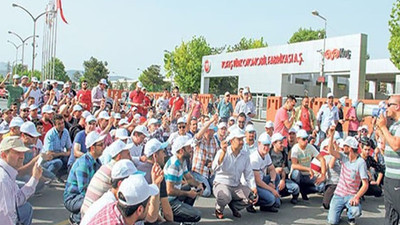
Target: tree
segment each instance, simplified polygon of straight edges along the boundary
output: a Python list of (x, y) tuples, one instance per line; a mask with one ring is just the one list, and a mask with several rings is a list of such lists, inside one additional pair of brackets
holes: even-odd
[(182, 42), (180, 46), (175, 47), (175, 49), (171, 52), (166, 52), (164, 56), (164, 67), (167, 72), (166, 76), (169, 77), (173, 75), (175, 83), (179, 86), (180, 90), (185, 93), (191, 93), (195, 91), (199, 91), (200, 87), (200, 83), (202, 66), (202, 57), (206, 55), (210, 55), (214, 52), (203, 36), (198, 37), (194, 36), (190, 41), (186, 42)]
[[(18, 64), (13, 68), (14, 74), (17, 74), (21, 76), (28, 76), (30, 79), (32, 75), (32, 71), (28, 69), (26, 65)], [(39, 79), (40, 81), (41, 77), (41, 72), (36, 70), (35, 70), (33, 74), (33, 76)]]
[(93, 57), (91, 57), (91, 58), (83, 63), (84, 69), (83, 79), (87, 80), (89, 88), (93, 88), (95, 86), (99, 84), (100, 79), (108, 79), (108, 76), (109, 72), (106, 66), (108, 65), (106, 61), (104, 62), (100, 61)]
[(233, 52), (251, 49), (266, 47), (268, 47), (268, 45), (266, 41), (265, 43), (263, 37), (259, 38), (261, 39), (250, 39), (252, 38), (247, 39), (244, 37), (238, 42), (240, 43), (233, 45), (235, 46), (230, 46), (227, 48), (227, 52)]
[(143, 86), (146, 87), (149, 92), (158, 92), (163, 91), (166, 87), (166, 82), (163, 81), (164, 77), (161, 75), (160, 70), (160, 66), (158, 65), (152, 65), (145, 69), (138, 78), (141, 83), (142, 81)]
[(45, 65), (45, 71), (49, 71), (48, 74), (52, 74), (53, 73), (52, 71), (54, 70), (54, 79), (56, 80), (65, 82), (70, 80), (65, 70), (65, 67), (63, 63), (60, 59), (56, 58), (53, 58), (52, 60), (47, 63), (47, 65)]
[(394, 65), (399, 69), (400, 69), (400, 23), (399, 25), (400, 19), (400, 1), (398, 0), (393, 4), (393, 6), (392, 11), (390, 16), (389, 25), (389, 30), (391, 34), (390, 40), (388, 45), (388, 49), (390, 53), (391, 57), (390, 58)]
[(81, 82), (82, 75), (81, 72), (77, 71), (76, 70), (73, 74), (73, 81), (76, 82)]
[(325, 31), (324, 29), (316, 30), (312, 30), (310, 27), (309, 29), (303, 28), (299, 28), (299, 30), (294, 33), (288, 42), (288, 44), (301, 42), (314, 40), (323, 39), (325, 35)]

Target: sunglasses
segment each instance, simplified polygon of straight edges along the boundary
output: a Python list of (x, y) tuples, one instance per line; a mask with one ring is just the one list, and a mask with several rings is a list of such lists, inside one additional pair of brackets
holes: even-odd
[(26, 133), (24, 133), (24, 135), (30, 138), (36, 138), (34, 137), (33, 136)]
[(308, 138), (300, 138), (304, 141), (308, 141)]
[(97, 146), (101, 146), (101, 147), (105, 145), (103, 142), (101, 142), (97, 144), (94, 145)]
[(185, 129), (187, 127), (185, 126), (178, 126), (178, 129)]
[(25, 109), (21, 111), (25, 112), (29, 112), (29, 110), (27, 109)]
[(244, 124), (246, 122), (244, 121), (238, 121), (239, 124)]

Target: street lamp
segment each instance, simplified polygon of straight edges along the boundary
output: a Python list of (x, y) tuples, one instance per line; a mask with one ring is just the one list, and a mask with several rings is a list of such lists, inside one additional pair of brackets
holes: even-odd
[(7, 40), (7, 42), (13, 45), (16, 49), (16, 55), (15, 66), (13, 63), (13, 70), (15, 74), (15, 68), (17, 64), (18, 60), (18, 52), (19, 46), (20, 48), (22, 44), (17, 46), (14, 42)]
[(32, 70), (31, 77), (33, 77), (34, 73), (34, 65), (36, 54), (35, 56), (36, 42), (36, 38), (35, 40), (36, 34), (36, 23), (39, 18), (47, 13), (47, 11), (43, 12), (37, 16), (35, 17), (26, 9), (23, 7), (17, 4), (13, 3), (12, 5), (13, 7), (17, 7), (21, 9), (27, 13), (32, 19), (34, 23), (33, 34), (33, 44), (32, 63)]
[[(323, 43), (323, 48), (321, 52), (322, 58), (320, 74), (321, 79), (323, 76), (324, 78), (324, 72), (325, 58), (324, 54), (325, 54), (326, 41), (327, 25), (327, 19), (325, 17), (321, 16), (317, 10), (313, 10), (315, 11), (312, 11), (312, 15), (316, 16), (324, 20), (325, 30), (323, 31), (325, 31)], [(320, 96), (322, 99), (323, 95), (323, 83), (325, 82), (321, 82)], [(322, 79), (321, 81), (323, 81)]]
[[(22, 66), (24, 63), (24, 49), (25, 43), (28, 39), (33, 38), (33, 35), (30, 36), (24, 39), (21, 36), (14, 32), (10, 31), (7, 32), (10, 34), (12, 34), (18, 37), (22, 43)], [(40, 36), (36, 35), (36, 39), (37, 38)]]
[[(170, 89), (171, 93), (174, 85), (173, 83), (174, 79), (174, 74), (172, 68), (170, 68), (171, 75), (170, 76), (171, 82), (170, 80), (171, 84), (170, 88), (171, 90)], [(167, 50), (165, 50), (163, 51), (171, 56), (171, 65), (173, 68), (173, 64), (174, 62), (173, 61), (174, 57), (173, 59), (173, 54), (169, 51)]]

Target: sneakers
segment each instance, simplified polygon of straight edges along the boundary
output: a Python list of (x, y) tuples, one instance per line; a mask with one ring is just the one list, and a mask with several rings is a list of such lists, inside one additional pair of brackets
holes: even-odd
[(216, 218), (221, 219), (223, 219), (224, 215), (222, 214), (224, 213), (216, 209), (215, 212)]
[(252, 206), (254, 205), (249, 205), (251, 206), (246, 207), (247, 212), (252, 213), (256, 213), (256, 209)]
[(260, 206), (260, 211), (268, 212), (272, 212), (277, 213), (279, 211), (278, 208), (277, 208), (273, 206), (268, 207), (264, 206)]
[(290, 202), (295, 205), (296, 204), (298, 203), (298, 198), (299, 194), (295, 195), (293, 195), (292, 200), (291, 198)]
[(230, 202), (228, 205), (231, 210), (234, 217), (241, 218), (241, 216), (240, 212), (236, 209), (234, 207)]
[(356, 225), (355, 219), (350, 219), (348, 220), (349, 224), (350, 225)]
[(302, 199), (306, 201), (310, 200), (309, 199), (306, 193), (301, 193)]

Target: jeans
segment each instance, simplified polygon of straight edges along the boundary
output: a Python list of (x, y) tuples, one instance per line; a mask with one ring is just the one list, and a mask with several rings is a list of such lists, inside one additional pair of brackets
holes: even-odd
[[(280, 205), (280, 197), (275, 197), (272, 192), (266, 189), (257, 186), (257, 191), (259, 196), (259, 200), (257, 203), (257, 205), (269, 207), (276, 205), (278, 208)], [(276, 191), (279, 193), (279, 189), (278, 184), (279, 186), (280, 178), (278, 174), (274, 183)], [(263, 177), (263, 181), (268, 185), (269, 184), (271, 180), (270, 175), (267, 175)]]
[(291, 175), (291, 179), (296, 183), (298, 184), (300, 188), (300, 192), (303, 194), (316, 193), (316, 192), (321, 193), (324, 191), (324, 183), (319, 184), (321, 185), (316, 185), (315, 183), (316, 179), (315, 175), (311, 180), (309, 175), (304, 175), (298, 170), (293, 170)]
[(32, 222), (33, 214), (33, 210), (31, 204), (28, 202), (26, 202), (26, 203), (22, 205), (17, 208), (18, 210), (19, 217), (21, 222), (25, 225), (30, 225)]
[(386, 177), (385, 176), (384, 183), (384, 189), (385, 217), (385, 225), (396, 225), (399, 223), (400, 219), (400, 179), (393, 179)]
[[(196, 222), (200, 221), (201, 217), (201, 211), (193, 207), (195, 201), (196, 200), (189, 197), (181, 196), (180, 196), (172, 200), (171, 199), (169, 203), (170, 203), (174, 218), (175, 223), (176, 222)], [(190, 186), (186, 185), (181, 188), (181, 189), (186, 191), (190, 191)]]
[[(44, 174), (46, 177), (49, 176), (56, 175), (60, 169), (61, 169), (63, 165), (63, 161), (61, 159), (57, 158), (46, 162), (45, 162), (42, 164), (43, 168), (47, 170), (48, 171)], [(51, 179), (53, 178), (49, 177), (47, 178), (51, 178)], [(51, 173), (53, 174), (50, 174)]]
[(348, 219), (354, 219), (357, 217), (361, 216), (362, 211), (361, 204), (360, 202), (357, 206), (350, 206), (349, 201), (355, 196), (351, 195), (348, 195), (344, 197), (339, 196), (335, 194), (334, 195), (330, 203), (330, 208), (328, 214), (328, 222), (331, 224), (337, 224), (339, 223), (341, 214), (344, 208), (348, 209), (347, 213)]
[(85, 195), (69, 195), (64, 201), (64, 205), (67, 210), (71, 212), (71, 214), (70, 218), (75, 222), (79, 224), (81, 220), (81, 215), (80, 210), (84, 200)]
[[(30, 180), (31, 176), (32, 175), (25, 175), (23, 176), (17, 176), (16, 182), (19, 187), (20, 188), (21, 188)], [(42, 191), (45, 186), (45, 184), (43, 180), (39, 179), (39, 181), (35, 189), (35, 193), (37, 193), (41, 191)], [(44, 170), (43, 171), (44, 173)]]
[(203, 183), (206, 187), (202, 194), (203, 197), (207, 197), (211, 196), (212, 191), (212, 187), (211, 184), (212, 184), (215, 177), (216, 176), (213, 176), (207, 179), (202, 175), (196, 172), (191, 171), (193, 172), (191, 172), (192, 175), (198, 182)]
[(298, 185), (298, 184), (293, 181), (289, 179), (285, 179), (285, 188), (283, 190), (279, 191), (279, 194), (283, 197), (290, 195), (296, 196), (299, 195), (300, 189)]

